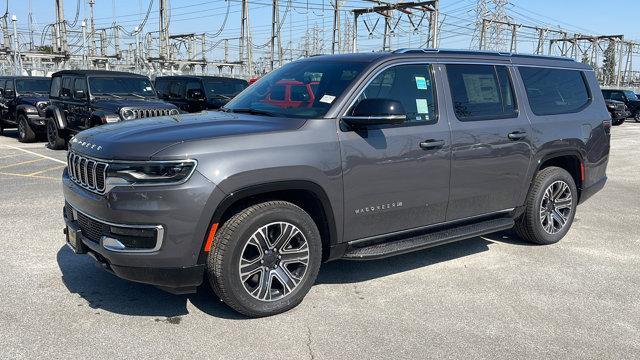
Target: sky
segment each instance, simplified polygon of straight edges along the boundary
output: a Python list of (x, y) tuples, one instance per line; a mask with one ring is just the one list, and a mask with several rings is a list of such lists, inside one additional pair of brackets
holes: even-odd
[[(630, 0), (611, 0), (607, 2), (591, 0), (511, 0), (506, 10), (514, 22), (563, 29), (573, 33), (600, 35), (624, 34), (626, 39), (640, 39), (640, 30), (637, 26), (640, 9), (640, 1)], [(229, 52), (237, 55), (240, 20), (240, 0), (169, 0), (171, 11), (171, 33), (207, 33), (207, 46), (211, 56), (221, 58), (223, 51), (221, 39), (229, 38)], [(290, 57), (298, 56), (304, 34), (310, 29), (316, 29), (325, 40), (325, 53), (330, 46), (332, 10), (329, 0), (281, 0), (282, 32), (283, 47), (290, 50)], [(469, 48), (473, 37), (475, 0), (440, 0), (442, 26), (440, 46), (446, 48)], [(141, 23), (147, 11), (149, 0), (95, 0), (96, 27), (108, 27), (115, 19), (128, 33)], [(45, 25), (54, 22), (54, 0), (8, 0), (8, 13), (17, 16), (19, 29), (27, 31), (29, 13), (31, 9), (35, 32), (34, 41), (38, 45), (42, 40), (42, 30)], [(271, 0), (249, 0), (253, 42), (257, 56), (267, 53), (271, 22)], [(359, 24), (360, 37), (358, 41), (361, 51), (379, 50), (381, 43), (382, 20), (376, 25), (377, 15), (366, 15)], [(424, 46), (426, 39), (424, 29), (414, 32), (406, 16), (399, 19), (395, 37), (391, 40), (392, 48)], [(75, 29), (79, 30), (82, 19), (88, 16), (88, 0), (64, 0), (65, 15), (70, 24), (74, 21), (78, 4), (79, 8)], [(343, 20), (351, 22), (348, 11), (355, 7), (372, 6), (363, 0), (343, 0)], [(146, 32), (158, 29), (158, 0), (155, 0), (145, 28)], [(524, 51), (535, 42), (533, 34), (523, 34), (522, 38)], [(69, 43), (80, 43), (79, 33)], [(134, 38), (121, 34), (125, 42)], [(30, 42), (24, 36), (20, 36), (21, 43)], [(416, 14), (411, 21), (418, 22), (420, 17)], [(370, 36), (367, 27), (372, 28)]]

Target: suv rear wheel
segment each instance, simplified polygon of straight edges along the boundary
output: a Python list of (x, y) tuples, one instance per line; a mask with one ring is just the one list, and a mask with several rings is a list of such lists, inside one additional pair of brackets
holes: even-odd
[(636, 110), (633, 115), (633, 117), (635, 121), (636, 122), (640, 122), (640, 110)]
[(36, 134), (33, 130), (29, 124), (27, 119), (25, 115), (22, 114), (17, 116), (18, 124), (18, 140), (23, 143), (28, 143), (32, 142), (36, 140)]
[(238, 213), (225, 222), (215, 236), (213, 246), (207, 260), (207, 266), (210, 282), (217, 295), (232, 308), (241, 313), (253, 317), (259, 317), (272, 315), (286, 311), (298, 305), (311, 288), (317, 276), (322, 258), (322, 248), (320, 234), (312, 218), (303, 210), (292, 203), (281, 201), (271, 201), (251, 206)]
[(47, 119), (46, 131), (47, 137), (48, 147), (53, 150), (60, 150), (66, 148), (66, 143), (65, 139), (61, 136), (60, 132), (55, 123), (53, 119)]
[(525, 204), (525, 211), (516, 222), (515, 230), (520, 237), (530, 242), (543, 245), (556, 243), (565, 236), (572, 224), (577, 204), (577, 189), (573, 178), (566, 170), (556, 167), (547, 167), (539, 172), (535, 177)]

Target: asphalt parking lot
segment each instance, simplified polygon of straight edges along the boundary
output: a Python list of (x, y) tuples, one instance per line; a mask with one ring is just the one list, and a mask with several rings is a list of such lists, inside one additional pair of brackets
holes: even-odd
[(574, 227), (560, 243), (550, 246), (531, 246), (506, 233), (472, 239), (420, 252), (372, 262), (334, 261), (323, 266), (316, 284), (301, 305), (288, 313), (264, 319), (247, 319), (230, 310), (205, 289), (192, 296), (173, 296), (150, 286), (123, 281), (95, 266), (91, 257), (74, 255), (64, 244), (62, 212), (63, 201), (60, 177), (64, 166), (65, 152), (47, 150), (43, 143), (20, 144), (12, 130), (0, 142), (0, 359), (59, 359), (82, 358), (107, 359), (179, 358), (334, 359), (379, 358), (385, 359), (462, 358), (579, 358), (606, 359), (640, 358), (640, 166), (640, 123), (627, 123), (613, 129), (607, 187), (578, 209)]

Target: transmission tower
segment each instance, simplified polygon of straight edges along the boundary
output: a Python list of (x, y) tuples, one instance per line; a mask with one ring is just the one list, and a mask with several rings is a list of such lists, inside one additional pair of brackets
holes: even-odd
[(510, 47), (509, 35), (510, 31), (505, 24), (509, 23), (511, 19), (508, 15), (506, 10), (511, 1), (507, 0), (479, 0), (476, 9), (476, 27), (471, 46), (477, 45), (477, 49), (496, 50), (504, 50)]

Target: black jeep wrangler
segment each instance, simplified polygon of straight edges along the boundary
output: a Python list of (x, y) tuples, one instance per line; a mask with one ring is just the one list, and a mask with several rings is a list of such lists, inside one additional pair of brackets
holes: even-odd
[(155, 78), (155, 84), (159, 97), (164, 100), (174, 104), (184, 111), (191, 112), (197, 112), (212, 109), (218, 109), (224, 105), (236, 95), (246, 88), (248, 84), (246, 80), (226, 77), (210, 76), (163, 76)]
[(179, 114), (177, 107), (158, 99), (152, 84), (148, 77), (132, 73), (96, 70), (68, 70), (54, 73), (52, 77), (50, 92), (50, 104), (45, 111), (47, 120), (46, 127), (48, 146), (52, 149), (61, 149), (65, 148), (69, 139), (74, 135), (83, 130), (104, 124), (136, 119)]
[(13, 76), (0, 78), (0, 134), (3, 134), (4, 128), (18, 127), (18, 138), (20, 142), (31, 142), (35, 141), (38, 135), (44, 133), (45, 127), (45, 122), (44, 111), (48, 104), (48, 95), (51, 79), (44, 77), (34, 77)]

